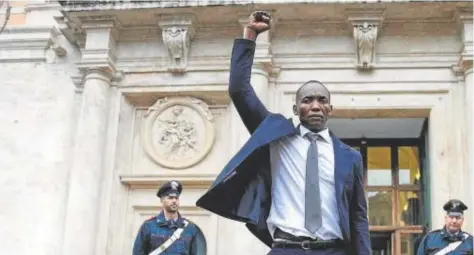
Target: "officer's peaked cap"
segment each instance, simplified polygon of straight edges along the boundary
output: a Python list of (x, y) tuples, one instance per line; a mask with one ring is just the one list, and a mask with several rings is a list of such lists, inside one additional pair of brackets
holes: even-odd
[(463, 211), (468, 209), (468, 208), (461, 200), (455, 199), (450, 199), (443, 207), (443, 208), (447, 213), (448, 215), (455, 216), (459, 216), (463, 214)]
[(174, 194), (178, 196), (181, 194), (183, 188), (181, 183), (179, 181), (173, 180), (162, 185), (157, 192), (157, 196), (161, 198), (161, 197), (166, 196), (172, 194)]

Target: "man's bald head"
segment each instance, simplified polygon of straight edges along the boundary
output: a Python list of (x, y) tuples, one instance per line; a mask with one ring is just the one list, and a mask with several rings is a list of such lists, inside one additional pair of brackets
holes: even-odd
[(332, 111), (332, 107), (330, 103), (330, 93), (326, 86), (321, 82), (314, 80), (310, 80), (302, 85), (296, 92), (295, 99), (295, 105), (293, 106), (294, 114), (298, 116), (302, 125), (314, 132), (318, 132), (326, 128), (326, 122)]
[(304, 84), (300, 86), (296, 92), (295, 97), (295, 102), (297, 103), (301, 100), (301, 96), (303, 93), (304, 92), (310, 90), (315, 91), (319, 91), (325, 93), (330, 103), (330, 93), (326, 86), (321, 82), (316, 80), (311, 80), (304, 83)]

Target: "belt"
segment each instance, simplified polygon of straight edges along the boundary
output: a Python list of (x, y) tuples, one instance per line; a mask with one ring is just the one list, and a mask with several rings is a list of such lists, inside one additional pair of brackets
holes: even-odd
[(301, 242), (287, 241), (276, 241), (272, 244), (272, 248), (294, 249), (313, 250), (321, 249), (336, 248), (341, 248), (340, 244), (341, 243), (336, 240), (322, 241), (314, 241), (306, 240)]
[(317, 239), (313, 239), (309, 237), (305, 237), (295, 236), (281, 230), (277, 228), (274, 234), (275, 241), (272, 245), (273, 248), (282, 248), (295, 249), (311, 250), (331, 248), (340, 248), (344, 246), (342, 240), (337, 239), (327, 240)]

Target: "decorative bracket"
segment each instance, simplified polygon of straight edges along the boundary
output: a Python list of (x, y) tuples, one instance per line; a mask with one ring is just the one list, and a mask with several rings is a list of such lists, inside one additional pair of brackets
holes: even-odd
[(157, 16), (158, 24), (162, 30), (162, 37), (168, 56), (169, 63), (168, 70), (173, 73), (182, 73), (186, 70), (189, 52), (190, 45), (195, 33), (195, 17), (191, 14), (184, 14), (182, 15), (161, 15)]
[(349, 15), (348, 20), (356, 46), (356, 67), (362, 70), (369, 70), (375, 67), (376, 42), (382, 26), (384, 9), (376, 9), (372, 10), (360, 9), (346, 11)]

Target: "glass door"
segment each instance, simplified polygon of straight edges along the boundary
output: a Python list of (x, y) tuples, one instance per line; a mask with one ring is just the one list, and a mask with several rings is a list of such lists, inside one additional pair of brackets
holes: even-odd
[(370, 226), (373, 254), (398, 254), (403, 255), (413, 254), (416, 249), (418, 239), (423, 233), (424, 214), (422, 204), (423, 204), (422, 173), (420, 158), (421, 139), (349, 139), (344, 142), (359, 150), (363, 158), (364, 170), (364, 180), (366, 195), (368, 202), (368, 217)]
[(370, 234), (372, 249), (372, 255), (390, 255), (392, 254), (391, 249), (392, 251), (392, 233), (390, 232), (371, 232)]

